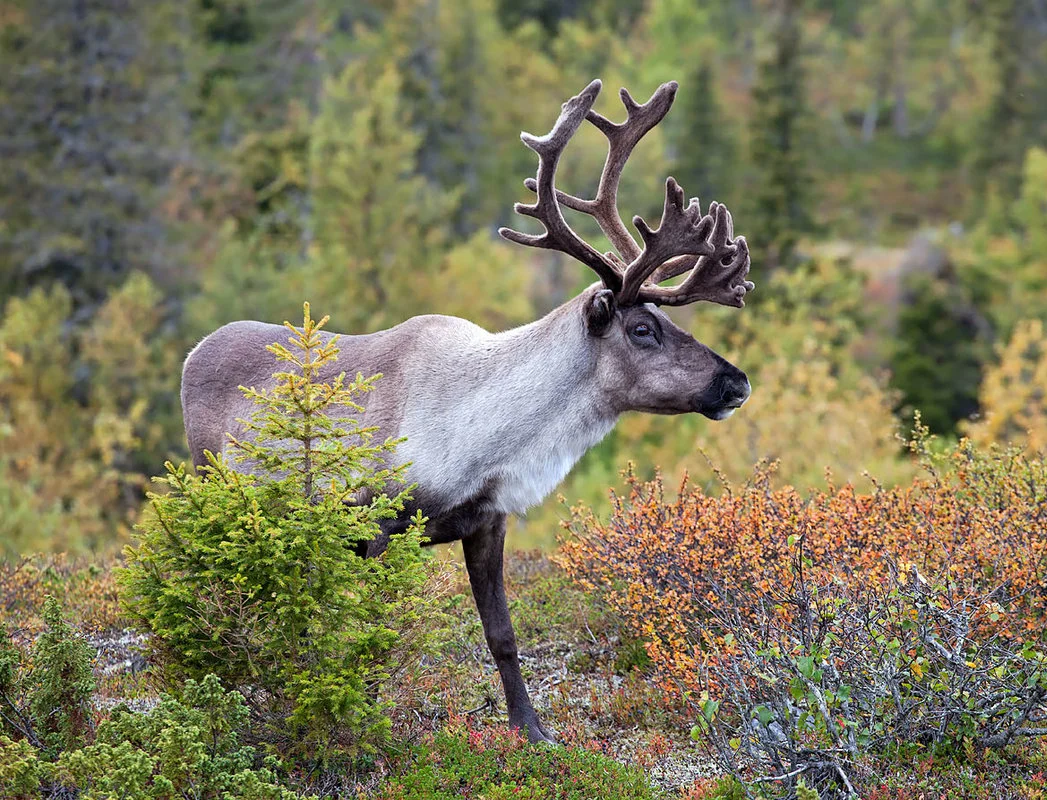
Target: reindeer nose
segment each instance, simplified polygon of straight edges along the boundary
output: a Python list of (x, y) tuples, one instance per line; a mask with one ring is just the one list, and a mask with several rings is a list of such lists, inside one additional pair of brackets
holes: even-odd
[(723, 403), (725, 407), (739, 407), (751, 396), (751, 385), (745, 373), (735, 368), (734, 373), (723, 377), (722, 392)]
[(695, 398), (693, 408), (697, 411), (714, 420), (721, 420), (728, 417), (747, 400), (751, 392), (751, 386), (745, 373), (725, 361), (719, 372), (707, 388)]

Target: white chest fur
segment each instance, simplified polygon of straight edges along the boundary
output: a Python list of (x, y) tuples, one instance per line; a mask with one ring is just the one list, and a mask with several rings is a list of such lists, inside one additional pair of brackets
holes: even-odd
[(398, 459), (411, 463), (407, 478), (425, 494), (446, 508), (466, 501), (485, 491), (491, 492), (490, 502), (502, 513), (521, 513), (549, 495), (586, 451), (602, 439), (614, 425), (618, 416), (602, 409), (586, 371), (590, 367), (584, 347), (569, 347), (570, 332), (550, 337), (556, 346), (536, 338), (543, 330), (536, 324), (495, 336), (476, 329), (458, 330), (454, 348), (444, 348), (439, 359), (410, 377), (413, 386), (398, 433), (408, 439), (398, 450)]
[(526, 416), (497, 414), (493, 410), (460, 420), (437, 411), (431, 414), (411, 413), (405, 421), (406, 441), (399, 450), (400, 460), (412, 462), (408, 472), (408, 480), (425, 488), (427, 494), (438, 496), (449, 506), (468, 499), (489, 487), (494, 492), (491, 501), (497, 511), (504, 513), (521, 513), (540, 502), (554, 490), (585, 452), (602, 439), (614, 426), (616, 418), (560, 407), (554, 415), (535, 413)]
[(494, 498), (495, 509), (503, 513), (521, 513), (545, 499), (566, 476), (581, 457), (607, 434), (614, 425), (615, 419), (595, 420), (580, 430), (549, 432), (553, 435), (537, 436), (521, 448), (515, 456), (496, 466), (492, 476), (497, 487)]

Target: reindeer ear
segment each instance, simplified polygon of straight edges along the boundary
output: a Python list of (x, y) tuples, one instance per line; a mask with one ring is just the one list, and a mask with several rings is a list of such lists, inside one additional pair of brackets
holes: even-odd
[(600, 289), (586, 302), (585, 317), (587, 330), (590, 335), (599, 337), (605, 334), (615, 318), (616, 304), (614, 293), (608, 289)]

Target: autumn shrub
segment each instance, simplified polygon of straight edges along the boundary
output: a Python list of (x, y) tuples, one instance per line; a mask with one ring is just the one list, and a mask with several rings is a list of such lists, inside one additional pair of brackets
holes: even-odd
[(857, 787), (877, 782), (866, 753), (962, 757), (967, 749), (1001, 748), (1028, 737), (1047, 736), (1047, 657), (1043, 649), (990, 631), (1008, 613), (1006, 592), (961, 591), (950, 579), (948, 569), (931, 582), (914, 570), (873, 586), (857, 587), (841, 581), (819, 584), (805, 573), (809, 561), (798, 543), (793, 556), (791, 582), (761, 598), (765, 604), (755, 624), (741, 618), (734, 598), (722, 597), (707, 606), (709, 623), (728, 633), (729, 640), (706, 660), (699, 674), (707, 687), (696, 696), (697, 717), (696, 738), (704, 740), (721, 763), (742, 780), (756, 778), (772, 783), (767, 796), (791, 795), (801, 778), (824, 798), (854, 796)]
[(362, 409), (352, 399), (372, 386), (374, 378), (347, 382), (343, 373), (323, 384), (318, 377), (337, 358), (337, 339), (320, 332), (325, 320), (312, 321), (307, 306), (303, 328), (290, 327), (290, 346), (270, 345), (275, 360), (288, 365), (271, 391), (244, 390), (259, 405), (242, 440), (233, 442), (234, 460), (250, 460), (258, 474), (246, 474), (214, 455), (198, 475), (168, 463), (168, 476), (158, 480), (168, 491), (152, 495), (152, 513), (140, 524), (138, 542), (126, 551), (127, 565), (119, 578), (128, 615), (147, 633), (160, 671), (170, 683), (214, 673), (226, 687), (240, 691), (252, 712), (253, 733), (289, 755), (311, 763), (330, 763), (376, 748), (389, 733), (387, 683), (436, 645), (441, 620), (422, 590), (435, 568), (421, 550), (423, 521), (419, 515), (402, 534), (393, 535), (381, 556), (368, 559), (359, 554), (363, 545), (381, 534), (380, 523), (402, 511), (406, 493), (386, 493), (402, 481), (402, 469), (385, 466), (395, 442), (373, 442), (374, 430), (360, 426), (351, 414)]
[(80, 630), (102, 631), (121, 626), (120, 609), (111, 563), (105, 560), (98, 561), (69, 557), (64, 554), (41, 554), (0, 561), (0, 622), (15, 625), (29, 636), (35, 634), (44, 628), (43, 611), (48, 596), (62, 597), (62, 603), (65, 613), (75, 619)]
[(114, 551), (125, 542), (141, 503), (146, 465), (158, 463), (183, 435), (176, 411), (178, 355), (162, 325), (164, 318), (161, 293), (147, 277), (135, 273), (111, 294), (86, 326), (77, 319), (73, 297), (61, 285), (9, 300), (0, 311), (0, 556), (7, 557), (39, 551), (76, 553)]
[[(713, 496), (684, 482), (675, 498), (666, 498), (660, 479), (643, 483), (630, 475), (627, 495), (613, 497), (613, 513), (605, 523), (584, 509), (576, 510), (557, 561), (586, 589), (600, 594), (646, 644), (665, 688), (688, 699), (708, 722), (719, 712), (717, 703), (732, 707), (718, 731), (740, 747), (748, 740), (738, 733), (753, 708), (779, 697), (794, 727), (790, 748), (822, 733), (827, 739), (807, 749), (839, 751), (838, 734), (854, 736), (855, 747), (884, 747), (888, 741), (966, 738), (986, 746), (1010, 742), (1009, 728), (1027, 702), (1032, 720), (1042, 699), (1044, 622), (1047, 615), (1047, 463), (1019, 450), (977, 450), (966, 440), (946, 454), (935, 456), (923, 431), (913, 444), (926, 472), (910, 484), (860, 494), (850, 484), (804, 495), (790, 487), (773, 488), (770, 465), (759, 466), (748, 483)], [(807, 692), (816, 672), (837, 710), (829, 714), (814, 694), (794, 698), (789, 689)], [(861, 721), (838, 710), (847, 700), (843, 685), (864, 691)], [(793, 783), (803, 771), (768, 756), (757, 760), (771, 772), (781, 766)], [(986, 707), (966, 703), (981, 691), (994, 700)], [(834, 758), (826, 758), (827, 769), (839, 777)], [(785, 723), (773, 715), (762, 724)]]

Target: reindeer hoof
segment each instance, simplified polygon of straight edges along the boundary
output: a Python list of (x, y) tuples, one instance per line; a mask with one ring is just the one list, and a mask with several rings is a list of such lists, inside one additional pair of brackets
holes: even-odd
[(517, 722), (511, 722), (511, 726), (523, 732), (531, 744), (545, 744), (554, 746), (558, 746), (555, 737), (541, 722), (535, 714), (528, 719)]

